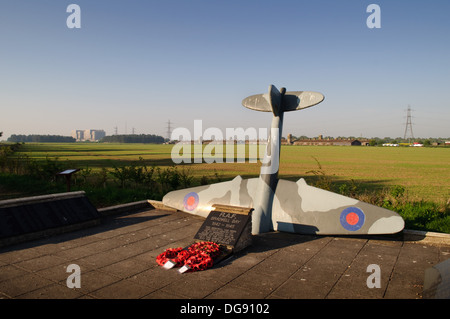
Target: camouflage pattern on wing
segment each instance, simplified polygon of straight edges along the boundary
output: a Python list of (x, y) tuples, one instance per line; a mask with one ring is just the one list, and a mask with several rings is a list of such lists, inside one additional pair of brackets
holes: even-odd
[[(334, 193), (307, 185), (303, 178), (297, 182), (282, 180), (278, 181), (273, 199), (271, 221), (272, 230), (304, 234), (337, 235), (389, 234), (401, 231), (405, 225), (403, 219), (395, 212)], [(230, 181), (169, 192), (163, 199), (164, 204), (182, 211), (207, 218), (214, 204), (219, 204), (246, 207), (252, 207), (257, 202), (258, 188), (260, 184), (260, 178), (244, 179), (239, 176)]]
[(387, 234), (399, 232), (404, 228), (404, 220), (395, 212), (331, 192), (307, 185), (303, 178), (296, 182), (279, 179), (272, 207), (273, 230), (298, 233), (329, 235), (372, 234)]
[(192, 214), (201, 216), (206, 218), (210, 212), (213, 204), (218, 204), (248, 207), (252, 207), (258, 178), (244, 180), (241, 176), (236, 176), (233, 180), (214, 184), (195, 187), (170, 192), (163, 197), (163, 204), (170, 207)]

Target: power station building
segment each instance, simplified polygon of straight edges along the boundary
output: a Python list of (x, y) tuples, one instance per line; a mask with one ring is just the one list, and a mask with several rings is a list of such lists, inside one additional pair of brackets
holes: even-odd
[(106, 134), (104, 130), (87, 129), (88, 130), (72, 130), (72, 132), (71, 136), (77, 140), (75, 141), (91, 141), (93, 142), (101, 140), (102, 138), (106, 136)]

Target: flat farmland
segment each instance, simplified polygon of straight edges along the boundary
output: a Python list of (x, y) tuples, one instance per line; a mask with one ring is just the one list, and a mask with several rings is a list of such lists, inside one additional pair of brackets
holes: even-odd
[[(327, 176), (334, 183), (354, 183), (364, 189), (375, 190), (396, 185), (403, 186), (412, 199), (446, 203), (450, 197), (450, 149), (441, 147), (433, 148), (399, 147), (317, 146), (292, 146), (282, 145), (279, 177), (294, 180), (304, 177), (308, 183), (313, 183), (318, 171)], [(18, 155), (26, 155), (30, 158), (39, 161), (44, 161), (47, 157), (52, 159), (57, 158), (69, 167), (97, 169), (134, 164), (161, 167), (174, 166), (170, 153), (175, 145), (83, 143), (47, 143), (37, 144), (29, 143), (20, 148)], [(259, 172), (260, 162), (250, 163), (248, 158), (254, 158), (256, 153), (250, 152), (247, 146), (245, 158), (237, 156), (233, 163), (217, 162), (218, 158), (224, 158), (225, 148), (215, 146), (212, 153), (216, 162), (196, 164), (178, 164), (177, 167), (187, 169), (195, 178), (208, 177), (211, 182), (230, 179), (239, 174), (245, 178), (258, 176)], [(203, 158), (211, 160), (210, 151)], [(239, 152), (235, 147), (235, 154), (239, 156)], [(238, 163), (237, 158), (246, 162)]]
[(410, 196), (418, 200), (428, 200), (438, 202), (446, 202), (450, 197), (450, 149), (446, 148), (389, 147), (322, 146), (300, 147), (284, 146), (282, 174), (292, 174), (303, 166), (307, 171), (313, 169), (317, 164), (313, 157), (319, 161), (325, 173), (332, 176), (333, 180), (340, 181), (347, 181), (352, 180), (372, 188), (379, 188), (400, 185), (404, 187)]

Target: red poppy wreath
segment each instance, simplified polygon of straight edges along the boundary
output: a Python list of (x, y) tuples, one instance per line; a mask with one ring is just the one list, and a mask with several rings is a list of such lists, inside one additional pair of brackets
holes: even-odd
[(167, 248), (164, 252), (157, 256), (156, 261), (160, 266), (164, 266), (166, 262), (170, 261), (174, 263), (176, 267), (187, 266), (189, 269), (189, 271), (199, 271), (207, 269), (212, 267), (214, 262), (213, 258), (214, 258), (220, 255), (220, 246), (213, 242), (199, 242), (192, 245), (186, 249), (180, 247), (176, 248)]

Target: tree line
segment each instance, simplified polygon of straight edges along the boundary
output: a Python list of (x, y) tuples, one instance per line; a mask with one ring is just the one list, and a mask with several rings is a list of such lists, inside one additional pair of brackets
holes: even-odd
[[(46, 143), (70, 143), (77, 142), (75, 138), (69, 136), (53, 135), (40, 135), (34, 134), (30, 135), (12, 134), (7, 140), (8, 142), (19, 143), (25, 142)], [(160, 136), (151, 134), (141, 134), (139, 135), (133, 134), (129, 135), (118, 135), (106, 136), (99, 142), (114, 143), (144, 143), (161, 144), (165, 142), (164, 138)]]
[(161, 144), (165, 141), (163, 137), (157, 135), (149, 134), (139, 134), (141, 135), (133, 134), (129, 134), (127, 135), (116, 135), (106, 136), (99, 141), (101, 142), (116, 143), (146, 143)]
[(69, 136), (53, 135), (38, 135), (34, 134), (30, 135), (19, 135), (13, 134), (6, 140), (9, 142), (16, 142), (14, 143), (23, 142), (27, 142), (48, 143), (72, 143), (76, 141), (75, 138)]

